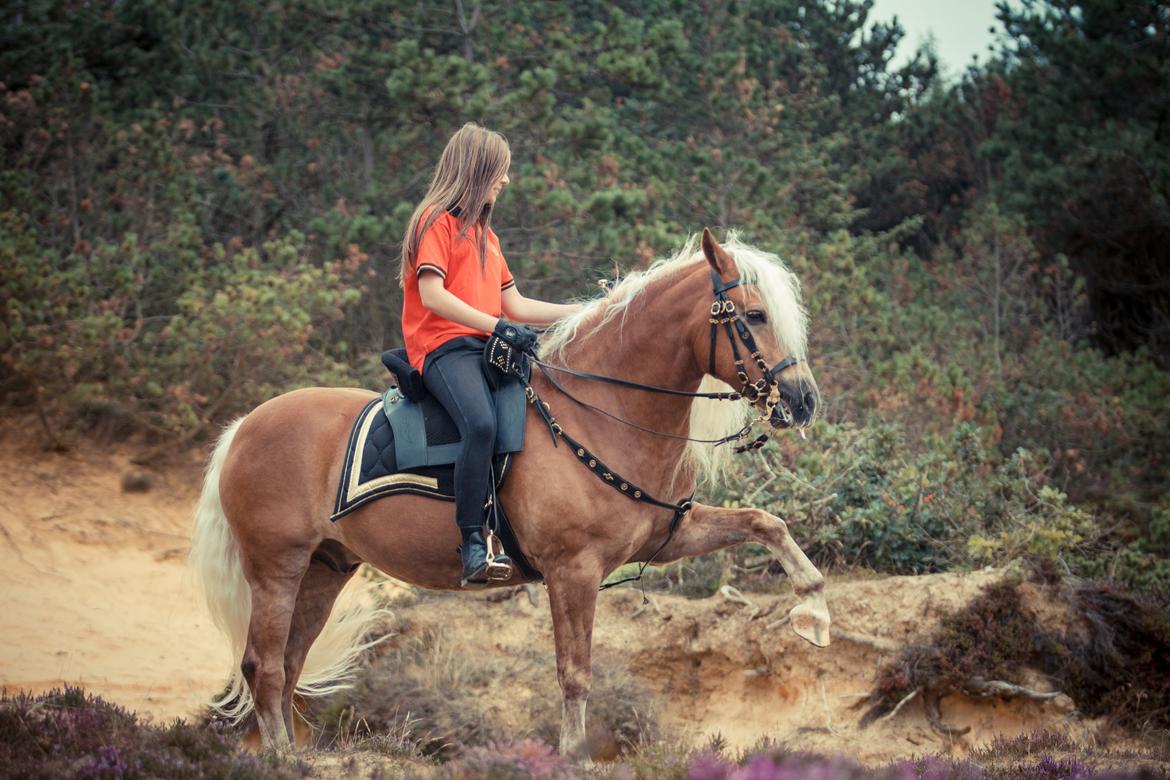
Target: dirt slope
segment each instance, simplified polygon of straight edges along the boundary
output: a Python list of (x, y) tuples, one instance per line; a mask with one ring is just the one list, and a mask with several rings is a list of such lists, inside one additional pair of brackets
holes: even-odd
[[(643, 610), (640, 592), (628, 591), (601, 595), (595, 632), (595, 666), (622, 667), (660, 698), (661, 716), (669, 730), (694, 745), (719, 734), (732, 749), (747, 749), (766, 739), (825, 754), (843, 753), (870, 765), (926, 753), (949, 752), (960, 755), (997, 737), (1051, 730), (1087, 740), (1098, 725), (1079, 719), (1065, 696), (1048, 703), (973, 701), (960, 696), (944, 699), (942, 712), (948, 725), (971, 728), (969, 735), (950, 741), (929, 729), (919, 702), (911, 702), (894, 717), (863, 730), (856, 725), (861, 712), (852, 706), (867, 693), (876, 667), (947, 609), (963, 604), (1001, 573), (979, 573), (830, 581), (826, 592), (836, 623), (833, 645), (819, 650), (795, 635), (787, 625), (774, 625), (795, 601), (792, 596), (747, 595), (752, 608), (721, 597), (695, 601), (669, 596), (652, 596), (654, 606)], [(504, 689), (517, 704), (514, 710), (494, 696), (497, 718), (522, 719), (530, 692), (552, 690), (551, 626), (544, 591), (538, 589), (535, 606), (523, 590), (504, 603), (488, 603), (486, 596), (425, 597), (416, 604), (397, 608), (399, 620), (408, 621), (414, 632), (427, 628), (442, 630), (450, 652), (479, 664), (516, 673)], [(532, 654), (532, 647), (548, 647), (547, 669), (518, 667), (514, 659)]]
[[(28, 431), (0, 428), (0, 637), (0, 686), (37, 691), (69, 681), (158, 720), (188, 715), (222, 684), (230, 660), (192, 590), (184, 565), (190, 517), (200, 482), (199, 454), (152, 474), (153, 487), (146, 493), (123, 492), (123, 476), (140, 469), (130, 464), (128, 450), (82, 446), (65, 455), (43, 452)], [(930, 626), (942, 610), (961, 605), (997, 574), (985, 573), (831, 581), (826, 592), (838, 632), (830, 649), (816, 649), (776, 622), (794, 602), (791, 596), (749, 596), (751, 608), (721, 597), (697, 601), (659, 595), (654, 608), (642, 609), (638, 591), (625, 590), (601, 596), (596, 633), (596, 662), (621, 664), (662, 698), (664, 720), (687, 740), (699, 741), (720, 733), (732, 747), (748, 748), (763, 738), (787, 741), (806, 750), (846, 754), (868, 762), (984, 744), (994, 737), (1048, 729), (1085, 736), (1094, 726), (1076, 719), (1067, 703), (999, 703), (945, 699), (944, 716), (951, 725), (972, 727), (971, 733), (952, 746), (930, 730), (914, 701), (895, 717), (860, 732), (852, 706), (869, 687), (875, 667), (899, 645)], [(402, 620), (445, 627), (456, 648), (487, 664), (534, 646), (547, 647), (551, 677), (551, 629), (543, 589), (534, 590), (535, 605), (524, 591), (497, 603), (480, 594), (419, 599), (398, 608)], [(513, 679), (506, 684), (523, 690), (526, 681)], [(524, 718), (521, 710), (499, 716)]]

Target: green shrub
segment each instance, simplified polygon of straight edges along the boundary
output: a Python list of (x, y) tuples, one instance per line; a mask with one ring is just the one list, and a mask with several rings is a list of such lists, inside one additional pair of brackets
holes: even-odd
[(336, 345), (324, 342), (331, 323), (339, 322), (362, 295), (351, 283), (367, 261), (360, 255), (320, 267), (304, 262), (302, 237), (294, 232), (282, 239), (264, 243), (263, 250), (214, 248), (206, 266), (187, 275), (185, 287), (169, 315), (142, 315), (153, 253), (166, 251), (163, 246), (141, 247), (133, 233), (117, 245), (100, 243), (83, 256), (72, 255), (61, 264), (30, 249), (36, 240), (22, 216), (7, 212), (0, 216), (11, 229), (9, 241), (0, 242), (1, 260), (15, 271), (2, 282), (7, 303), (5, 331), (0, 333), (8, 345), (6, 364), (46, 407), (63, 412), (99, 402), (115, 407), (147, 429), (162, 435), (189, 434), (252, 407), (282, 391), (309, 384), (356, 385), (354, 372), (331, 356)]

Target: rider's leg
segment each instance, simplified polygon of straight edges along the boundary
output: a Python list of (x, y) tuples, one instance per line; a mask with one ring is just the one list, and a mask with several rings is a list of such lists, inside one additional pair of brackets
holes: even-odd
[(468, 584), (482, 584), (486, 582), (486, 551), (482, 532), (484, 516), (483, 508), (488, 493), (495, 436), (495, 419), (492, 398), (483, 370), (482, 347), (454, 345), (451, 349), (443, 349), (428, 357), (423, 370), (423, 381), (427, 388), (451, 415), (461, 435), (462, 446), (454, 471), (456, 507), (456, 520), (462, 535), (463, 580)]

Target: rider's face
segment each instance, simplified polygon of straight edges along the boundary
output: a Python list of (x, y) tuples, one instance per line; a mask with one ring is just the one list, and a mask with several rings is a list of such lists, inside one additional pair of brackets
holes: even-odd
[(486, 203), (493, 204), (500, 193), (505, 186), (510, 183), (510, 179), (507, 170), (501, 178), (495, 182), (489, 191)]

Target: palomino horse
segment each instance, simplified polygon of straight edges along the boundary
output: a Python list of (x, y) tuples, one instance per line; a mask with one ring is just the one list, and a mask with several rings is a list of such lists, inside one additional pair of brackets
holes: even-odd
[[(579, 371), (613, 375), (678, 394), (601, 383), (563, 372), (555, 384), (535, 371), (531, 384), (562, 426), (609, 469), (656, 498), (687, 509), (676, 525), (674, 512), (625, 495), (580, 463), (575, 445), (555, 446), (547, 424), (530, 408), (524, 450), (516, 456), (500, 497), (526, 557), (544, 576), (549, 596), (562, 701), (561, 753), (580, 755), (585, 747), (585, 704), (590, 689), (592, 628), (599, 585), (607, 575), (626, 562), (667, 562), (746, 542), (762, 542), (779, 558), (800, 600), (789, 613), (795, 633), (820, 646), (829, 644), (829, 616), (822, 592), (823, 578), (791, 538), (784, 521), (760, 509), (715, 507), (688, 501), (698, 480), (718, 473), (728, 450), (687, 441), (737, 430), (758, 410), (776, 427), (808, 426), (819, 396), (804, 358), (805, 319), (795, 278), (776, 258), (730, 238), (726, 250), (705, 229), (698, 252), (694, 239), (675, 257), (626, 278), (604, 297), (556, 325), (546, 336), (541, 357)], [(263, 745), (280, 748), (290, 745), (293, 691), (321, 692), (361, 648), (361, 621), (328, 620), (335, 601), (359, 562), (367, 562), (394, 578), (426, 588), (457, 589), (460, 584), (459, 536), (450, 503), (407, 494), (382, 498), (333, 523), (328, 521), (351, 425), (374, 394), (362, 390), (312, 388), (272, 398), (226, 430), (212, 455), (197, 515), (191, 557), (217, 622), (233, 642), (240, 669), (233, 674), (234, 716), (254, 705)], [(701, 384), (726, 391), (709, 373), (755, 400), (695, 400)], [(759, 350), (738, 364), (743, 343)], [(519, 573), (500, 586), (522, 583)]]

